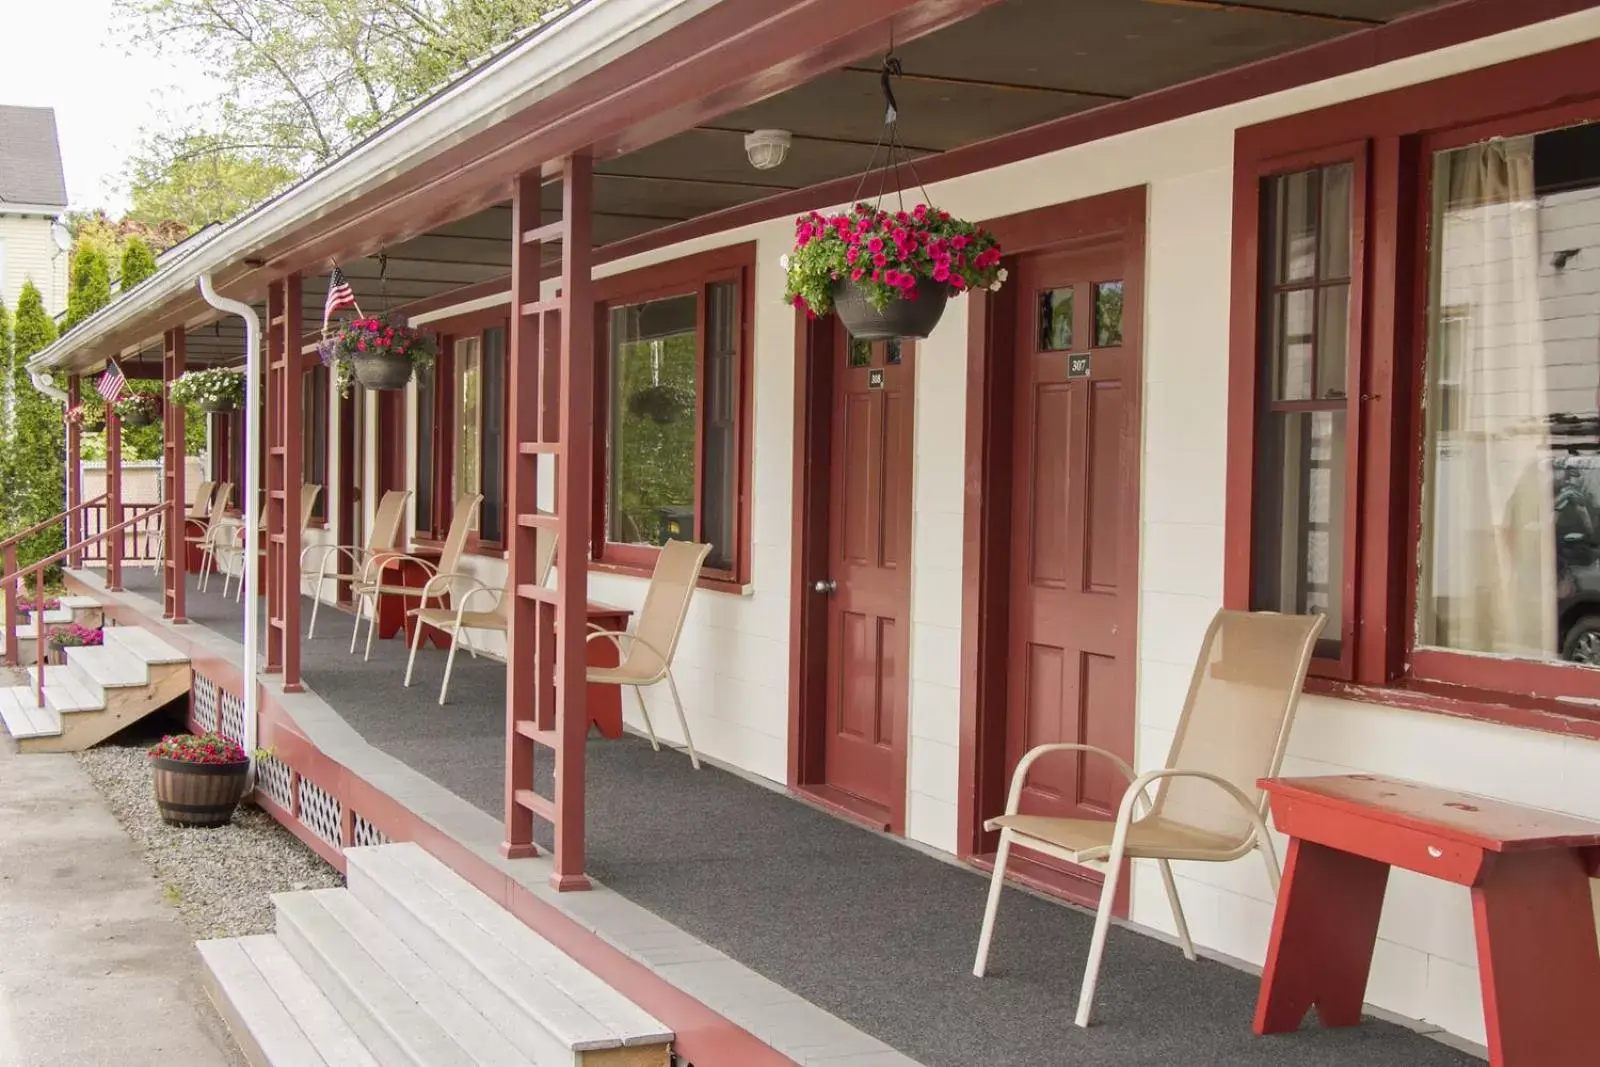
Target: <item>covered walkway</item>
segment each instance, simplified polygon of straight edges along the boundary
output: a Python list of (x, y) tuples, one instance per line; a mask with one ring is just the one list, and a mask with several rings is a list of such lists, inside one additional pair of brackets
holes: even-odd
[[(685, 757), (630, 740), (592, 740), (588, 747), (589, 871), (596, 880), (778, 983), (930, 1067), (1034, 1067), (1054, 1063), (1125, 1067), (1142, 1064), (1406, 1067), (1469, 1065), (1481, 1060), (1400, 1026), (1371, 1019), (1351, 1031), (1308, 1028), (1287, 1037), (1255, 1038), (1249, 1028), (1258, 986), (1255, 976), (1214, 960), (1187, 964), (1175, 947), (1129, 930), (1113, 930), (1093, 1028), (1074, 1028), (1070, 1015), (1093, 920), (1077, 909), (1012, 890), (1005, 897), (989, 979), (977, 980), (969, 972), (987, 880), (979, 873), (923, 853), (896, 839), (856, 827), (773, 790), (713, 767), (694, 773)], [(435, 704), (443, 652), (423, 650), (414, 688), (401, 687), (405, 650), (398, 640), (376, 642), (371, 663), (349, 654), (349, 616), (325, 613), (317, 639), (305, 642), (303, 667), (306, 684), (372, 744), (497, 819), (502, 814), (505, 665), (489, 659), (459, 658), (447, 707)], [(238, 641), (242, 626), (238, 604), (195, 588), (190, 582), (192, 621)], [(126, 589), (156, 599), (161, 591), (150, 570), (128, 568)], [(537, 766), (539, 789), (550, 787), (548, 761)]]

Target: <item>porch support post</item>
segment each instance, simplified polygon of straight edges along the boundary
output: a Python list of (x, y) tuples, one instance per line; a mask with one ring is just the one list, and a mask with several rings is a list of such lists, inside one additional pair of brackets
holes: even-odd
[(278, 510), (282, 526), (282, 536), (269, 541), (269, 553), (277, 552), (278, 608), (276, 631), (281, 648), (284, 692), (301, 692), (300, 663), (300, 561), (302, 528), (301, 491), (303, 481), (304, 361), (301, 349), (302, 285), (299, 273), (290, 273), (282, 284), (283, 324), (279, 327), (280, 349), (272, 352), (273, 367), (277, 367), (280, 389), (277, 402), (280, 424), (279, 438), (280, 451), (269, 453), (269, 468), (275, 461), (280, 467), (277, 477), (281, 494)]
[[(82, 541), (84, 527), (82, 511), (81, 428), (77, 422), (67, 420), (65, 438), (66, 464), (65, 478), (68, 515), (65, 533), (69, 550)], [(81, 404), (81, 377), (74, 374), (67, 378), (67, 406), (69, 410)], [(74, 549), (68, 555), (67, 566), (74, 569), (82, 566), (82, 551)]]
[[(108, 403), (106, 421), (106, 514), (105, 529), (110, 529), (122, 522), (122, 471), (120, 419), (112, 405)], [(121, 572), (123, 533), (119, 532), (105, 537), (106, 589), (112, 592), (122, 592)]]
[[(269, 282), (267, 304), (266, 348), (266, 380), (264, 465), (265, 483), (265, 570), (267, 629), (263, 672), (270, 674), (283, 669), (283, 628), (282, 550), (285, 536), (284, 507), (286, 482), (284, 464), (283, 416), (285, 325), (285, 285), (283, 280)], [(261, 566), (257, 545), (246, 545), (244, 566)]]
[[(541, 172), (524, 173), (514, 182), (510, 396), (510, 561), (514, 594), (508, 648), (506, 838), (502, 851), (509, 857), (533, 855), (532, 820), (536, 816), (554, 824), (554, 887), (560, 891), (587, 889), (584, 834), (587, 628), (587, 566), (592, 504), (591, 453), (593, 432), (592, 163), (588, 156), (572, 156), (547, 169), (563, 182), (561, 221), (543, 225), (540, 210)], [(535, 585), (535, 550), (540, 535), (555, 535), (561, 562), (558, 590)], [(538, 282), (542, 247), (551, 242), (561, 247), (560, 295), (543, 300)], [(533, 792), (533, 765), (536, 746), (554, 751), (554, 796), (547, 798)], [(556, 481), (553, 514), (539, 511), (538, 482), (542, 465), (553, 464)]]
[(170, 391), (173, 381), (186, 371), (186, 331), (180, 326), (165, 332), (163, 354), (164, 442), (164, 494), (167, 510), (163, 526), (165, 541), (163, 556), (163, 616), (178, 624), (187, 623), (186, 610), (185, 544), (187, 503), (186, 476), (187, 455), (186, 442), (186, 412), (183, 405), (172, 401)]

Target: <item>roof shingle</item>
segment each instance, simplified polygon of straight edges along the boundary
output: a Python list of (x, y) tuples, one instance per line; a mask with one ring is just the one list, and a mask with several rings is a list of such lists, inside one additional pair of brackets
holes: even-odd
[(39, 205), (64, 208), (68, 202), (53, 109), (0, 105), (0, 203)]

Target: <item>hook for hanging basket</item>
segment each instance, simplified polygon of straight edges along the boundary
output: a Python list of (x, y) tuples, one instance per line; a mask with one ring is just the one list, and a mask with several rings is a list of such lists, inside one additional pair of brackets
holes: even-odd
[(885, 56), (880, 74), (880, 83), (886, 106), (884, 125), (892, 125), (897, 121), (898, 113), (897, 102), (891, 87), (891, 77), (903, 77), (903, 69), (900, 59), (891, 53)]

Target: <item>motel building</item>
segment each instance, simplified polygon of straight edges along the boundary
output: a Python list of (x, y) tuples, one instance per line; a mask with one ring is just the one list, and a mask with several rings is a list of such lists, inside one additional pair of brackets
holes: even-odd
[[(280, 897), (277, 935), (200, 945), (222, 1011), (256, 1062), (877, 1067), (922, 1064), (1593, 1064), (1600, 978), (1587, 876), (1600, 868), (1600, 505), (1600, 8), (1569, 0), (586, 0), (551, 18), (303, 182), (165, 256), (161, 270), (32, 358), (77, 403), (113, 362), (130, 379), (234, 367), (248, 379), (243, 405), (208, 413), (205, 484), (168, 461), (160, 503), (129, 502), (118, 481), (119, 419), (108, 419), (105, 495), (67, 488), (68, 589), (101, 609), (131, 678), (50, 666), (10, 697), (5, 720), (24, 748), (77, 748), (176, 698), (192, 723), (257, 749), (253, 798), (349, 877), (347, 890)], [(953, 297), (927, 336), (867, 341), (784, 300), (798, 215), (847, 211), (858, 198), (900, 211), (923, 202), (980, 225), (1001, 244), (1004, 284)], [(361, 313), (425, 331), (438, 357), (395, 389), (342, 384), (319, 352), (336, 265)], [(1106, 828), (1099, 853), (1048, 836), (1088, 822)], [(895, 96), (897, 167), (885, 168), (885, 84)], [(165, 405), (169, 461), (182, 453), (185, 411)], [(67, 435), (69, 473), (87, 430)]]

